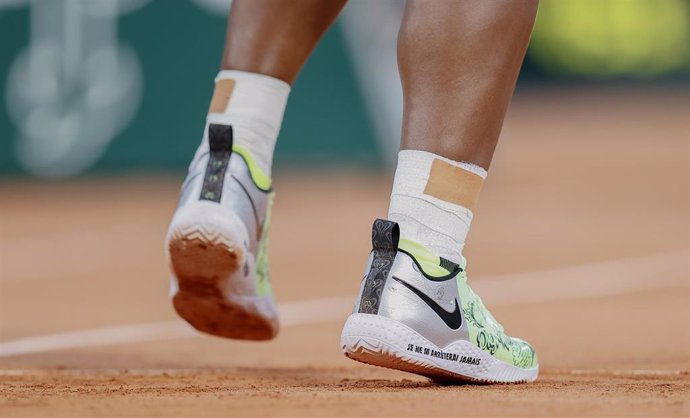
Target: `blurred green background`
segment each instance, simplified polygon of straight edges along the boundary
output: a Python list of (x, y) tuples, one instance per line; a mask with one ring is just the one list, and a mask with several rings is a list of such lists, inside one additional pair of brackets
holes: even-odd
[[(83, 33), (79, 45), (88, 50), (90, 27), (99, 37), (108, 33), (88, 25), (101, 25), (97, 10), (91, 23), (70, 21), (70, 8), (82, 0), (0, 0), (0, 145), (0, 173), (13, 176), (29, 174), (45, 177), (63, 177), (86, 173), (117, 172), (123, 170), (177, 170), (186, 167), (198, 143), (221, 54), (224, 39), (225, 17), (213, 13), (191, 0), (130, 0), (130, 10), (115, 19), (115, 44), (133, 53), (140, 80), (140, 99), (129, 97), (133, 111), (110, 136), (102, 132), (105, 143), (101, 149), (92, 150), (94, 157), (68, 168), (50, 155), (61, 151), (39, 141), (52, 141), (52, 135), (68, 140), (72, 131), (79, 135), (79, 124), (55, 121), (39, 129), (41, 117), (56, 119), (77, 112), (90, 87), (78, 85), (90, 75), (79, 75), (69, 89), (58, 86), (54, 97), (42, 97), (42, 84), (21, 76), (34, 74), (18, 64), (32, 42), (52, 36), (64, 41), (53, 58), (65, 69), (74, 64), (67, 43), (79, 33)], [(599, 83), (603, 86), (612, 85), (662, 84), (677, 89), (687, 89), (690, 70), (690, 2), (682, 0), (542, 0), (533, 38), (521, 77), (519, 89), (549, 88), (571, 83)], [(276, 165), (283, 166), (313, 167), (339, 164), (375, 167), (382, 164), (382, 147), (377, 144), (376, 134), (345, 42), (343, 22), (337, 22), (324, 38), (301, 74), (293, 89), (276, 153)], [(52, 31), (38, 24), (37, 10), (42, 9), (44, 14), (65, 23)], [(39, 139), (28, 150), (22, 151), (21, 141), (32, 134)], [(39, 105), (49, 107), (48, 115), (31, 110)], [(86, 124), (90, 117), (74, 116)], [(80, 133), (88, 139), (88, 130)], [(57, 170), (51, 164), (62, 164)]]

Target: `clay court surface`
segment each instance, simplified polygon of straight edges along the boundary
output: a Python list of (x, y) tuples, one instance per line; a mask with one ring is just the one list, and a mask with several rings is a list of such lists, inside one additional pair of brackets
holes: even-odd
[(373, 218), (385, 216), (391, 178), (379, 173), (340, 168), (317, 172), (279, 170), (271, 246), (274, 289), (283, 312), (283, 328), (277, 340), (264, 343), (239, 342), (198, 335), (177, 319), (167, 298), (168, 276), (162, 241), (176, 202), (182, 172), (167, 176), (137, 173), (50, 184), (26, 180), (4, 181), (0, 186), (0, 413), (1, 417), (47, 416), (192, 416), (303, 415), (326, 416), (400, 415), (451, 416), (690, 416), (690, 269), (688, 260), (690, 221), (688, 123), (690, 97), (640, 91), (601, 96), (574, 91), (568, 94), (544, 93), (519, 96), (511, 109), (499, 149), (481, 199), (467, 251), (471, 282), (507, 330), (532, 342), (540, 356), (542, 372), (536, 384), (437, 386), (420, 377), (351, 362), (339, 352), (339, 334), (362, 275)]

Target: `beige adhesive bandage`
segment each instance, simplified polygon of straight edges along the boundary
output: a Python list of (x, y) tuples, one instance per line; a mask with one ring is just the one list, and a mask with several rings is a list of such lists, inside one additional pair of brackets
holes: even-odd
[(432, 164), (428, 180), (425, 188), (424, 193), (435, 198), (464, 207), (472, 211), (474, 211), (483, 183), (483, 178), (476, 174), (464, 169), (450, 164), (440, 159), (435, 159)]
[(222, 79), (217, 81), (215, 87), (214, 92), (209, 109), (209, 113), (224, 113), (227, 107), (231, 95), (235, 85), (235, 81), (232, 79)]

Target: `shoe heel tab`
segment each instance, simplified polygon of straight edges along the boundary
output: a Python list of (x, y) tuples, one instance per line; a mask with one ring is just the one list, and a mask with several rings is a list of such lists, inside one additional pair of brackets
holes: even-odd
[(209, 156), (205, 172), (201, 191), (199, 196), (199, 200), (203, 200), (220, 203), (222, 197), (224, 180), (232, 150), (233, 142), (233, 129), (231, 125), (214, 124), (210, 124), (208, 128)]
[(358, 304), (355, 309), (357, 313), (378, 314), (380, 304), (384, 288), (397, 254), (397, 248), (400, 235), (398, 223), (380, 219), (376, 219), (373, 224), (372, 231), (372, 244), (373, 248), (369, 268), (362, 285), (362, 289)]
[(373, 224), (372, 229), (372, 246), (374, 250), (385, 251), (397, 251), (400, 238), (400, 230), (399, 226), (396, 222), (380, 219), (376, 219)]
[(231, 152), (233, 148), (233, 129), (231, 125), (215, 124), (211, 123), (208, 127), (208, 132), (209, 148), (211, 152)]

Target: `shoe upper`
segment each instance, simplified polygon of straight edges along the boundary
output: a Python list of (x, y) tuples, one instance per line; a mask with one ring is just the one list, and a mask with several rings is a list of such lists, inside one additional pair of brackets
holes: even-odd
[[(272, 204), (274, 197), (271, 179), (258, 167), (250, 153), (241, 147), (233, 144), (233, 129), (231, 125), (209, 124), (202, 141), (189, 167), (188, 174), (181, 188), (176, 217), (183, 213), (186, 208), (200, 204), (217, 206), (217, 210), (213, 211), (217, 216), (199, 220), (205, 222), (228, 225), (212, 225), (221, 228), (225, 226), (236, 237), (241, 235), (243, 248), (253, 255), (255, 260), (256, 288), (257, 295), (268, 295), (271, 291), (268, 263), (268, 246)], [(238, 219), (245, 229), (240, 234), (235, 227), (228, 226), (232, 217), (235, 226)]]
[(536, 353), (527, 342), (506, 335), (503, 328), (492, 315), (467, 283), (466, 261), (463, 257), (460, 265), (435, 255), (419, 243), (399, 237), (399, 228), (396, 223), (379, 219), (374, 222), (372, 234), (373, 249), (370, 254), (354, 312), (382, 315), (401, 322), (421, 334), (439, 347), (444, 347), (453, 342), (462, 339), (476, 344), (480, 349), (509, 364), (523, 368), (531, 368), (538, 364)]

